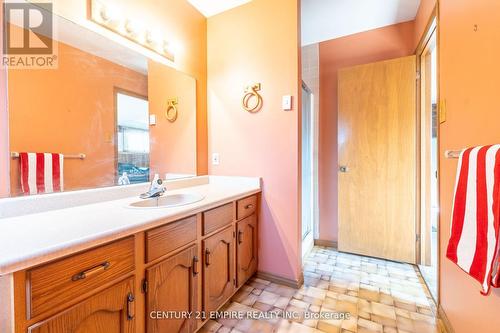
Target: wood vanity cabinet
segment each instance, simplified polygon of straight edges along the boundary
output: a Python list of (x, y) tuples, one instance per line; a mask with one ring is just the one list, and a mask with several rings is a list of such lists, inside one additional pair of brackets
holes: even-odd
[(207, 314), (217, 309), (226, 302), (235, 290), (236, 285), (234, 265), (235, 247), (235, 235), (234, 228), (231, 226), (209, 237), (203, 241), (204, 257), (203, 273), (204, 277), (203, 290), (204, 310)]
[(254, 274), (257, 268), (257, 220), (255, 214), (254, 214), (237, 222), (237, 242), (236, 240), (237, 248), (237, 286), (240, 287)]
[(238, 200), (222, 203), (218, 206), (175, 221), (170, 221), (112, 242), (14, 273), (14, 291), (15, 333), (134, 333), (195, 332), (209, 318), (200, 318), (203, 310), (207, 316), (222, 307), (232, 296), (257, 270), (257, 221), (258, 193)]
[(200, 264), (197, 254), (199, 249), (195, 245), (147, 269), (146, 276), (148, 283), (148, 287), (146, 299), (147, 319), (147, 332), (153, 333), (174, 332), (193, 332), (196, 328), (196, 317), (176, 318), (158, 318), (158, 314), (152, 319), (151, 314), (156, 311), (169, 312), (167, 311), (186, 312), (194, 312), (198, 310), (198, 279), (200, 275)]
[(135, 310), (134, 279), (129, 279), (99, 293), (76, 305), (29, 328), (27, 332), (34, 333), (70, 332), (95, 333), (130, 333), (135, 332)]

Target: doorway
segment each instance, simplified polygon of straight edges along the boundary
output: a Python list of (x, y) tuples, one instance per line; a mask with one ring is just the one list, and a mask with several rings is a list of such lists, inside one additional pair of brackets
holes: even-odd
[(438, 186), (438, 129), (439, 125), (438, 108), (438, 73), (436, 20), (434, 20), (429, 29), (428, 38), (418, 54), (419, 59), (420, 83), (420, 157), (421, 161), (420, 166), (421, 192), (420, 203), (420, 258), (419, 267), (423, 277), (433, 297), (437, 301), (438, 289), (437, 279), (438, 273), (438, 242), (439, 204), (438, 197), (439, 193)]
[(306, 256), (312, 248), (314, 244), (315, 214), (315, 191), (316, 185), (315, 177), (317, 177), (316, 167), (317, 163), (317, 159), (314, 153), (315, 149), (315, 125), (314, 96), (311, 91), (303, 81), (302, 86), (302, 153), (301, 162), (302, 200), (301, 205), (302, 209), (302, 257)]
[(338, 144), (339, 220), (338, 247), (340, 251), (416, 264), (415, 246), (416, 186), (416, 88), (416, 56), (408, 56), (340, 69), (338, 73)]
[(121, 185), (148, 182), (149, 180), (150, 159), (149, 124), (149, 105), (147, 97), (128, 92), (123, 90), (115, 89), (116, 124), (115, 135), (116, 144), (115, 157), (116, 164), (115, 170), (116, 184)]

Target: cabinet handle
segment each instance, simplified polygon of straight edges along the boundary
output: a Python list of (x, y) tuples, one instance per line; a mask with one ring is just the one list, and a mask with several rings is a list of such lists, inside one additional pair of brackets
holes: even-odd
[(245, 206), (245, 209), (250, 209), (254, 208), (254, 205), (253, 204), (249, 204)]
[(207, 248), (205, 252), (205, 262), (206, 266), (209, 266), (211, 264), (210, 261), (210, 255), (211, 253), (209, 249)]
[(107, 261), (103, 263), (86, 270), (83, 271), (77, 274), (73, 275), (72, 280), (72, 281), (76, 281), (84, 279), (88, 277), (90, 277), (108, 269), (110, 267), (110, 263)]
[(193, 275), (196, 276), (199, 272), (198, 266), (199, 260), (197, 256), (194, 256), (193, 259)]
[(133, 294), (131, 293), (130, 292), (127, 296), (127, 318), (128, 320), (132, 320), (135, 316), (135, 309), (134, 304), (135, 298)]
[(243, 242), (242, 237), (243, 233), (240, 229), (238, 232), (238, 244), (244, 243)]

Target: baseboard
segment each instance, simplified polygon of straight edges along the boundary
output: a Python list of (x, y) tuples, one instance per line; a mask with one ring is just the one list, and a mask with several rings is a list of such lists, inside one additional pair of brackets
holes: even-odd
[(314, 245), (320, 246), (329, 247), (337, 249), (338, 247), (338, 242), (336, 241), (332, 241), (319, 239), (315, 239), (314, 241)]
[(304, 281), (303, 275), (301, 272), (299, 279), (300, 280), (294, 280), (275, 275), (270, 273), (259, 271), (254, 275), (258, 278), (272, 282), (278, 284), (284, 285), (293, 288), (298, 289), (303, 285)]
[(451, 324), (451, 323), (447, 317), (445, 312), (441, 305), (439, 305), (438, 308), (438, 316), (443, 327), (446, 332), (447, 333), (455, 333), (455, 332)]

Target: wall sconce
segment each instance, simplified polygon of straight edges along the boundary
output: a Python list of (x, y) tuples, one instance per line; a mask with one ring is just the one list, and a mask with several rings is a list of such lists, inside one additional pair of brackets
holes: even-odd
[(117, 9), (101, 2), (97, 0), (89, 0), (89, 8), (88, 19), (93, 22), (143, 47), (160, 55), (173, 62), (175, 58), (171, 45), (168, 41), (161, 38), (160, 34), (156, 33), (152, 30), (146, 29), (142, 24), (142, 23), (126, 17)]
[[(243, 95), (242, 102), (242, 107), (247, 111), (251, 113), (253, 113), (257, 112), (261, 109), (263, 102), (262, 96), (257, 92), (261, 90), (261, 85), (260, 83), (256, 83), (256, 84), (246, 87), (244, 97)], [(257, 100), (253, 103), (251, 103), (252, 98), (253, 99)]]

